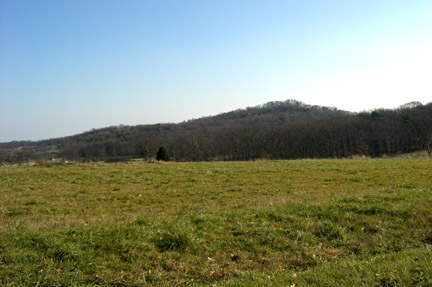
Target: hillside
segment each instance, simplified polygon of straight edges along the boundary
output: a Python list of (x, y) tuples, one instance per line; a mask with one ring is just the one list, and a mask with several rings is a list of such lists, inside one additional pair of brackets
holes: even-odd
[(308, 105), (294, 100), (288, 100), (284, 102), (271, 102), (254, 107), (232, 111), (214, 116), (195, 119), (176, 124), (172, 123), (149, 125), (127, 126), (117, 126), (91, 130), (77, 135), (34, 142), (30, 141), (4, 143), (0, 143), (0, 162), (9, 163), (56, 158), (62, 158), (70, 160), (125, 160), (133, 158), (153, 158), (159, 146), (165, 146), (169, 149), (172, 159), (178, 161), (219, 160), (250, 160), (258, 158), (291, 159), (296, 158), (326, 158), (349, 157), (356, 154), (376, 156), (409, 152), (425, 149), (430, 149), (432, 104), (423, 105), (414, 102), (403, 106), (395, 110), (378, 110), (368, 113), (352, 113), (334, 108)]
[(72, 136), (38, 141), (16, 141), (4, 143), (0, 143), (0, 148), (5, 149), (15, 148), (29, 146), (45, 146), (69, 143), (76, 141), (86, 137), (109, 133), (120, 132), (126, 128), (132, 130), (136, 129), (145, 131), (160, 132), (164, 133), (168, 131), (177, 130), (181, 132), (185, 130), (198, 129), (204, 125), (209, 126), (216, 126), (220, 127), (235, 124), (253, 123), (282, 124), (288, 122), (340, 115), (350, 113), (333, 108), (318, 106), (311, 106), (295, 100), (288, 100), (284, 102), (271, 102), (261, 105), (219, 114), (215, 116), (204, 117), (197, 119), (192, 119), (178, 124), (170, 123), (149, 125), (127, 126), (116, 126), (98, 129), (95, 129)]

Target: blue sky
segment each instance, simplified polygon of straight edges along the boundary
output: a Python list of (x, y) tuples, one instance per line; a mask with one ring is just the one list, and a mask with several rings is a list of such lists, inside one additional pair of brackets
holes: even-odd
[(243, 0), (147, 1), (77, 0), (71, 1), (55, 0), (47, 1), (1, 0), (0, 5), (0, 142), (15, 140), (35, 140), (71, 135), (95, 128), (121, 124), (130, 125), (181, 121), (274, 101), (294, 99), (310, 104), (332, 106), (351, 111), (359, 111), (382, 107), (393, 108), (411, 101), (432, 102), (432, 1), (401, 1), (395, 0), (369, 1), (307, 0), (263, 1)]

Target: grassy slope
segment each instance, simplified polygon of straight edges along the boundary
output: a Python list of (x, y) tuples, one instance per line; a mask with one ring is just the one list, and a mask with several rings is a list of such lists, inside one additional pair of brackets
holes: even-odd
[(214, 285), (219, 286), (374, 286), (432, 286), (432, 161), (424, 159), (355, 160), (324, 160), (148, 164), (144, 163), (90, 164), (8, 167), (0, 167), (0, 283), (7, 286), (99, 285), (130, 286)]

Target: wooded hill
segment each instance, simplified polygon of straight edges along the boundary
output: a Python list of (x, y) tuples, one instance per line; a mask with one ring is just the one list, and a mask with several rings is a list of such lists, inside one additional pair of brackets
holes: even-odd
[(130, 126), (118, 126), (92, 130), (77, 135), (34, 142), (27, 141), (0, 143), (0, 163), (20, 163), (37, 160), (48, 160), (55, 158), (77, 161), (115, 161), (135, 158), (154, 159), (160, 146), (164, 146), (168, 149), (171, 160), (180, 161), (235, 160), (276, 159), (325, 158), (347, 158), (357, 155), (376, 157), (426, 150), (431, 156), (432, 142), (432, 103), (424, 105), (417, 102), (410, 103), (393, 110), (379, 109), (371, 112), (353, 113), (327, 107), (309, 105), (293, 100), (282, 102), (270, 102), (260, 106), (232, 111), (214, 116), (195, 119), (180, 123)]

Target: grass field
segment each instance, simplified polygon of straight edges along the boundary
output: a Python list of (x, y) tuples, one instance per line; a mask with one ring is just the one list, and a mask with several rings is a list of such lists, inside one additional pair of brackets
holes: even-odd
[(2, 286), (306, 286), (432, 286), (432, 161), (427, 158), (411, 159), (263, 161), (247, 162), (173, 163), (117, 163), (59, 164), (13, 167), (0, 167), (0, 281)]

